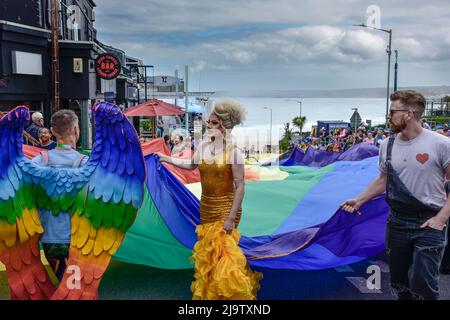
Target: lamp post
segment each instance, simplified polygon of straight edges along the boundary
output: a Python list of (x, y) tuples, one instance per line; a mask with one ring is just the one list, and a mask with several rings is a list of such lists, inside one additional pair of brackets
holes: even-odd
[(392, 29), (386, 30), (388, 29), (377, 28), (372, 26), (368, 26), (365, 24), (361, 24), (357, 25), (352, 25), (355, 26), (373, 29), (385, 32), (389, 34), (389, 42), (387, 50), (388, 58), (388, 64), (387, 85), (387, 91), (386, 104), (385, 123), (385, 127), (388, 128), (388, 117), (390, 89), (390, 72), (391, 60), (391, 56), (392, 50), (391, 52), (392, 40)]
[(52, 0), (50, 4), (51, 6), (51, 19), (52, 41), (52, 97), (52, 114), (60, 110), (60, 60), (59, 37), (59, 17), (58, 0)]
[[(299, 103), (300, 109), (299, 117), (302, 118), (302, 101), (300, 100), (286, 99), (286, 101), (291, 101)], [(300, 138), (302, 141), (302, 125), (300, 128)]]
[(185, 67), (185, 68), (184, 91), (185, 89), (185, 125), (187, 134), (189, 135), (189, 115), (188, 110), (189, 104), (188, 97), (189, 93), (188, 86), (189, 70), (189, 66), (187, 64)]
[[(136, 65), (132, 68), (136, 71), (137, 83), (137, 97), (138, 101), (137, 104), (140, 104), (140, 93), (139, 84), (143, 82), (144, 82), (144, 93), (145, 95), (144, 100), (144, 104), (147, 100), (147, 68), (152, 68), (153, 70), (153, 89), (154, 87), (154, 66), (152, 65)], [(138, 133), (139, 135), (140, 133), (140, 121), (141, 117), (135, 117), (133, 120), (133, 125)], [(139, 68), (144, 68), (144, 81), (141, 81), (141, 73)], [(153, 130), (155, 129), (156, 123), (155, 118), (153, 118)]]
[(269, 109), (270, 111), (270, 132), (269, 145), (269, 149), (270, 147), (269, 153), (271, 153), (271, 149), (272, 137), (272, 112), (273, 112), (272, 108), (266, 107), (263, 108), (265, 109)]
[(152, 68), (153, 70), (153, 88), (154, 86), (154, 66), (152, 65), (138, 65), (134, 66), (137, 75), (138, 93), (138, 104), (140, 104), (139, 84), (142, 83), (141, 78), (141, 74), (139, 68), (144, 68), (144, 92), (145, 96), (144, 101), (145, 103), (147, 100), (147, 68)]
[[(154, 76), (154, 66), (152, 65), (145, 65), (140, 67), (144, 67), (144, 79), (145, 99), (144, 103), (145, 102), (148, 100), (147, 91), (147, 68), (152, 68), (153, 80), (153, 96), (154, 94), (154, 87), (155, 83)], [(154, 98), (154, 97), (155, 96), (151, 97)]]
[(395, 54), (395, 58), (394, 71), (394, 92), (398, 91), (397, 90), (398, 74), (398, 50), (394, 50)]
[[(354, 134), (356, 137), (357, 129), (357, 124), (358, 122), (356, 116), (355, 117), (355, 122), (354, 120), (355, 124), (355, 130)], [(352, 109), (355, 113), (355, 115), (358, 110), (358, 108), (352, 108)]]

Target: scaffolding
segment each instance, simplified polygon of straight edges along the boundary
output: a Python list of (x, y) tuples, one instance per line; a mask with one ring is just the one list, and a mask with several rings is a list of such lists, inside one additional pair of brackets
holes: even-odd
[(450, 117), (450, 96), (445, 97), (430, 99), (427, 102), (427, 103), (425, 111), (425, 116), (430, 117), (437, 117), (441, 116), (446, 117)]

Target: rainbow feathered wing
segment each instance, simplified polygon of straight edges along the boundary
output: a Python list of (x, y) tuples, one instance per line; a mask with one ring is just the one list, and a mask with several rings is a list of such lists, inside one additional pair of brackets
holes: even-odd
[[(10, 288), (11, 299), (96, 299), (99, 284), (112, 256), (120, 246), (127, 231), (136, 218), (136, 214), (142, 203), (144, 183), (146, 174), (142, 152), (136, 132), (117, 106), (107, 103), (100, 103), (93, 107), (95, 118), (95, 140), (91, 157), (83, 167), (75, 169), (59, 169), (37, 166), (24, 156), (22, 150), (22, 130), (29, 120), (29, 110), (25, 107), (18, 107), (2, 118), (0, 125), (1, 152), (0, 169), (0, 261), (5, 264)], [(69, 211), (71, 215), (71, 239), (68, 268), (58, 288), (53, 286), (40, 259), (39, 238), (44, 231), (41, 225), (38, 213), (39, 209), (50, 210), (56, 215), (63, 211)]]

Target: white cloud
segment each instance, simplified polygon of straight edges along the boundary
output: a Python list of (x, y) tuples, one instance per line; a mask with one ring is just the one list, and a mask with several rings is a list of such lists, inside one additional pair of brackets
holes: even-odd
[(205, 70), (226, 70), (230, 69), (230, 66), (229, 65), (221, 64), (211, 64), (204, 60), (194, 61), (194, 66), (190, 68), (190, 71), (196, 73), (201, 72)]
[(194, 66), (191, 69), (192, 72), (200, 72), (204, 70), (207, 65), (206, 61), (202, 60), (198, 61), (196, 61)]
[[(291, 81), (301, 83), (301, 77), (309, 77), (308, 81), (315, 81), (318, 87), (332, 76), (343, 73), (354, 74), (355, 80), (360, 74), (361, 86), (368, 82), (366, 74), (380, 72), (384, 78), (388, 34), (374, 30), (352, 27), (352, 24), (366, 22), (366, 9), (370, 3), (364, 0), (247, 0), (243, 2), (239, 0), (173, 0), (169, 1), (155, 0), (133, 0), (124, 5), (120, 0), (97, 0), (97, 20), (95, 24), (100, 40), (123, 49), (129, 54), (171, 71), (172, 66), (190, 64), (192, 72), (215, 72), (228, 75), (253, 77), (257, 81), (262, 69), (266, 74), (291, 73)], [(404, 72), (412, 79), (424, 79), (420, 74), (413, 75), (411, 70), (426, 70), (426, 66), (432, 66), (434, 71), (439, 63), (446, 64), (450, 59), (450, 0), (410, 0), (406, 3), (400, 0), (378, 0), (375, 4), (380, 5), (382, 28), (393, 28), (393, 50), (397, 49)], [(429, 81), (434, 81), (432, 74), (428, 74)], [(406, 62), (412, 69), (406, 70)]]
[(225, 49), (224, 51), (225, 59), (243, 64), (254, 62), (257, 57), (257, 54), (247, 51), (243, 50), (237, 51), (232, 51), (230, 52)]
[(207, 58), (217, 60), (224, 59), (242, 64), (263, 63), (270, 61), (272, 63), (295, 63), (304, 61), (332, 63), (337, 62), (357, 62), (367, 59), (381, 59), (386, 45), (382, 38), (364, 31), (347, 31), (340, 28), (328, 26), (308, 26), (300, 28), (291, 28), (279, 31), (256, 35), (233, 41), (219, 41), (200, 46), (202, 53), (214, 52)]

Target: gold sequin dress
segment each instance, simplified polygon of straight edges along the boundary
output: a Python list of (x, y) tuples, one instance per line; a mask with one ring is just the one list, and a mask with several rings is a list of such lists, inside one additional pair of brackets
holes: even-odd
[[(208, 163), (202, 160), (199, 165), (202, 189), (200, 208), (201, 224), (197, 226), (196, 231), (199, 240), (194, 247), (192, 257), (195, 263), (195, 279), (191, 286), (194, 300), (251, 300), (256, 299), (256, 294), (259, 288), (259, 282), (262, 277), (261, 273), (252, 271), (248, 265), (246, 258), (238, 245), (240, 234), (235, 228), (230, 235), (223, 230), (224, 222), (230, 214), (234, 197), (234, 189), (232, 169), (232, 165), (224, 162), (228, 155), (224, 153), (220, 159), (213, 163)], [(240, 220), (242, 209), (240, 209), (235, 220), (237, 226)]]

